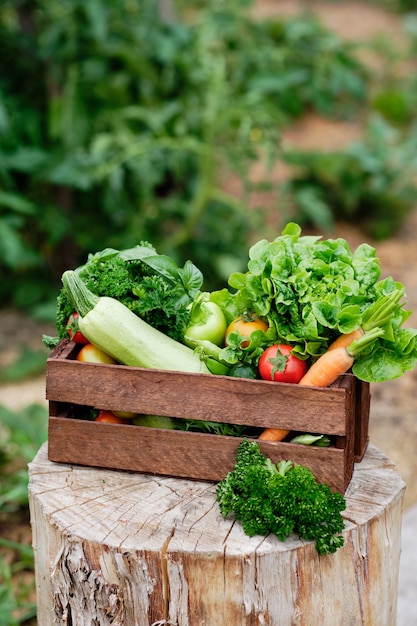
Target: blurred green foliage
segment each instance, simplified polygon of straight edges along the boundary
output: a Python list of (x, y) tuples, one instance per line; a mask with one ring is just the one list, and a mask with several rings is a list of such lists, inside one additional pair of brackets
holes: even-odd
[(374, 4), (381, 6), (391, 11), (401, 13), (415, 12), (417, 7), (415, 0), (374, 0)]
[[(56, 292), (63, 271), (85, 261), (87, 254), (111, 246), (121, 249), (146, 240), (181, 262), (190, 257), (204, 272), (208, 289), (222, 284), (229, 273), (245, 264), (250, 235), (263, 224), (262, 209), (249, 211), (246, 200), (254, 186), (249, 177), (250, 166), (261, 159), (270, 164), (278, 157), (281, 128), (312, 107), (326, 115), (340, 115), (366, 99), (366, 71), (355, 58), (353, 45), (343, 42), (310, 15), (287, 20), (254, 20), (250, 15), (251, 2), (239, 0), (186, 3), (163, 0), (3, 0), (0, 6), (0, 283), (1, 302), (27, 308), (49, 300)], [(241, 193), (226, 193), (224, 182), (233, 177)]]
[[(415, 202), (416, 81), (413, 75), (394, 77), (392, 73), (370, 90), (373, 77), (358, 60), (356, 45), (341, 40), (308, 12), (290, 19), (253, 19), (251, 0), (2, 0), (0, 7), (0, 292), (1, 304), (48, 311), (52, 320), (62, 271), (84, 262), (88, 253), (110, 246), (120, 249), (147, 240), (182, 264), (189, 257), (204, 271), (207, 289), (222, 286), (229, 273), (245, 265), (250, 240), (263, 234), (265, 210), (275, 213), (276, 224), (289, 217), (327, 231), (338, 217), (362, 224), (376, 239), (391, 235)], [(28, 516), (27, 464), (47, 437), (47, 408), (32, 405), (16, 412), (0, 405), (0, 520)], [(365, 116), (371, 108), (379, 114), (370, 118), (364, 138), (344, 150), (327, 153), (280, 150), (281, 131), (309, 111), (332, 117)], [(0, 548), (14, 551), (15, 559), (0, 557), (0, 624), (15, 626), (35, 615), (37, 609), (28, 594), (34, 587), (18, 575), (34, 568), (31, 546), (0, 538)], [(273, 191), (270, 177), (252, 182), (250, 168), (261, 160), (270, 166), (280, 158), (293, 168), (293, 176), (279, 193), (280, 206), (247, 208), (249, 193)], [(20, 380), (45, 368), (45, 354), (27, 349), (1, 375), (3, 380)], [(417, 50), (416, 0), (374, 0), (374, 4), (407, 13), (406, 27), (412, 43), (411, 55)]]
[(39, 448), (47, 440), (48, 413), (46, 407), (34, 404), (17, 411), (13, 411), (0, 404), (0, 525), (9, 522), (7, 535), (2, 532), (0, 539), (0, 626), (19, 626), (36, 616), (36, 604), (34, 600), (34, 580), (33, 575), (34, 563), (32, 546), (30, 544), (30, 534), (28, 534), (28, 543), (24, 542), (23, 537), (16, 541), (10, 538), (10, 529), (29, 523), (28, 508), (28, 476), (27, 465), (34, 457)]
[(26, 508), (28, 503), (27, 485), (28, 481), (27, 464), (32, 460), (40, 447), (47, 440), (48, 413), (46, 407), (35, 404), (26, 407), (18, 411), (14, 411), (0, 404), (0, 509), (2, 513), (16, 511), (20, 508)]
[[(372, 85), (372, 75), (358, 59), (358, 46), (345, 41), (324, 26), (309, 10), (291, 18), (255, 19), (251, 0), (192, 0), (14, 0), (4, 0), (0, 5), (0, 295), (2, 303), (54, 317), (53, 305), (63, 271), (85, 262), (88, 253), (111, 247), (122, 249), (146, 240), (182, 264), (189, 258), (204, 272), (206, 290), (223, 286), (230, 273), (245, 267), (248, 247), (258, 238), (269, 235), (266, 224), (276, 223), (277, 235), (288, 217), (327, 231), (338, 218), (356, 220), (366, 212), (365, 230), (380, 238), (392, 234), (414, 202), (412, 186), (398, 165), (408, 158), (414, 135), (416, 81), (387, 78), (378, 86)], [(268, 174), (268, 166), (291, 157), (281, 151), (282, 131), (309, 111), (336, 118), (365, 117), (372, 108), (387, 122), (377, 148), (371, 133), (362, 143), (334, 155), (296, 156), (304, 173), (284, 188)], [(392, 148), (388, 125), (405, 129)], [(413, 35), (413, 15), (407, 16), (408, 30)], [(346, 185), (346, 176), (354, 179), (354, 191)], [(254, 165), (265, 174), (252, 177)], [(407, 193), (396, 194), (402, 183)], [(258, 204), (268, 196), (269, 206)], [(336, 202), (330, 198), (337, 186)]]
[(0, 555), (0, 626), (19, 626), (22, 624), (29, 624), (29, 620), (36, 617), (37, 612), (36, 604), (33, 599), (35, 586), (33, 576), (30, 575), (34, 568), (33, 550), (30, 545), (20, 543), (5, 539), (0, 536), (0, 547), (3, 552), (13, 552), (16, 556), (12, 563), (6, 556)]
[(45, 372), (47, 353), (45, 349), (34, 349), (29, 346), (23, 345), (19, 348), (19, 352), (15, 361), (5, 367), (0, 367), (0, 383), (6, 382), (11, 383), (15, 383), (29, 378), (34, 376), (41, 375)]
[(289, 205), (297, 207), (297, 219), (300, 224), (306, 223), (326, 231), (334, 227), (334, 218), (353, 224), (360, 224), (364, 232), (376, 241), (388, 238), (399, 229), (411, 209), (417, 202), (417, 187), (415, 183), (417, 172), (417, 134), (416, 129), (407, 136), (378, 115), (370, 116), (362, 139), (353, 143), (343, 150), (326, 152), (287, 150), (283, 156), (284, 160), (294, 168), (293, 175), (285, 185), (283, 195)]

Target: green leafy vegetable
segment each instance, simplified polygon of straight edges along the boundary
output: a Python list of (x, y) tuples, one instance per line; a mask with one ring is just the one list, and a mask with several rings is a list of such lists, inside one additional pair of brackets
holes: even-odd
[(292, 443), (297, 443), (303, 445), (315, 445), (319, 447), (328, 447), (330, 444), (330, 438), (325, 435), (316, 435), (308, 433), (304, 433), (296, 436), (289, 441)]
[(341, 512), (345, 509), (346, 503), (344, 496), (337, 492), (332, 492), (329, 486), (322, 483), (318, 483), (310, 470), (304, 466), (296, 465), (289, 461), (281, 461), (277, 466), (262, 454), (256, 442), (245, 439), (238, 447), (235, 466), (217, 486), (216, 495), (221, 514), (225, 517), (233, 512), (236, 519), (241, 522), (244, 532), (250, 536), (273, 533), (283, 542), (291, 533), (298, 533), (301, 538), (314, 541), (317, 552), (321, 555), (333, 553), (344, 544), (343, 536), (344, 522)]
[[(149, 243), (143, 243), (130, 249), (121, 251), (108, 248), (95, 254), (90, 254), (86, 263), (75, 270), (95, 295), (113, 297), (121, 302), (150, 325), (176, 340), (182, 340), (183, 330), (189, 320), (188, 306), (193, 300), (203, 283), (202, 273), (191, 261), (187, 261), (183, 267), (179, 267), (174, 260), (165, 255), (159, 255)], [(57, 304), (57, 329), (60, 337), (66, 337), (66, 322), (73, 308), (65, 290), (61, 290)]]
[(384, 335), (358, 356), (353, 367), (353, 373), (360, 379), (371, 382), (380, 382), (401, 376), (406, 370), (413, 369), (417, 361), (417, 329), (401, 328), (412, 312), (404, 309), (400, 301), (405, 294), (404, 286), (390, 277), (381, 279), (380, 262), (373, 247), (364, 243), (352, 252), (343, 238), (323, 240), (318, 236), (301, 236), (301, 227), (291, 222), (279, 237), (272, 241), (261, 240), (250, 249), (247, 273), (232, 273), (229, 278), (230, 289), (224, 289), (213, 293), (211, 299), (221, 306), (228, 321), (247, 311), (268, 319), (269, 329), (266, 336), (256, 338), (246, 351), (232, 344), (222, 351), (221, 358), (231, 364), (237, 360), (256, 363), (265, 348), (274, 342), (294, 345), (293, 353), (313, 363), (339, 335), (349, 333), (360, 327), (367, 328), (377, 325), (384, 330)]
[(196, 432), (200, 432), (218, 435), (241, 437), (250, 432), (251, 428), (244, 425), (233, 424), (204, 420), (182, 419), (178, 418), (175, 422), (177, 430)]

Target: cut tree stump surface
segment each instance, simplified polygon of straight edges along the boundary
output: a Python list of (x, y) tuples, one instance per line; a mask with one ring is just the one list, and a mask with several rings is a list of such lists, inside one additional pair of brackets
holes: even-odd
[(292, 536), (282, 543), (274, 536), (248, 538), (243, 532), (239, 523), (221, 517), (215, 497), (216, 484), (204, 482), (51, 463), (47, 458), (46, 443), (29, 466), (29, 495), (35, 557), (39, 625), (45, 626), (160, 626), (164, 625), (189, 626), (313, 626), (357, 626), (362, 625), (395, 626), (403, 494), (405, 486), (394, 464), (375, 446), (370, 445), (361, 463), (356, 464), (353, 478), (346, 493), (345, 545), (334, 554), (319, 558), (313, 544)]

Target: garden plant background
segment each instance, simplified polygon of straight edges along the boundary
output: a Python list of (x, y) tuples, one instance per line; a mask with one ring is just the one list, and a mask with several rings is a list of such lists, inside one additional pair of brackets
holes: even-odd
[[(410, 308), (417, 312), (416, 262), (417, 206), (416, 170), (417, 166), (417, 14), (412, 0), (383, 0), (371, 2), (299, 2), (291, 0), (185, 2), (122, 0), (4, 0), (0, 9), (0, 409), (0, 626), (36, 623), (33, 587), (33, 568), (27, 505), (27, 464), (46, 437), (47, 410), (44, 395), (45, 350), (41, 344), (42, 332), (53, 332), (54, 302), (63, 270), (83, 262), (87, 254), (109, 246), (123, 249), (146, 239), (181, 262), (189, 258), (204, 271), (207, 289), (223, 286), (230, 272), (245, 266), (248, 247), (260, 238), (277, 236), (288, 219), (295, 219), (308, 231), (347, 238), (353, 247), (365, 240), (376, 246), (384, 272), (405, 283)], [(407, 484), (406, 507), (417, 502), (417, 490), (412, 479), (416, 472), (415, 375), (412, 371), (399, 380), (372, 388), (371, 439), (396, 462)], [(417, 326), (415, 313), (409, 325)]]

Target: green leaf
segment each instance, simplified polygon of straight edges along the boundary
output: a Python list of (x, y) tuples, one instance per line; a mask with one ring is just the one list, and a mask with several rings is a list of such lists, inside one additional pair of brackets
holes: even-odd
[(401, 377), (406, 372), (415, 368), (417, 361), (417, 329), (400, 329), (395, 330), (395, 343), (391, 344), (383, 341), (375, 345), (373, 350), (369, 353), (360, 354), (353, 365), (352, 371), (359, 378), (365, 381), (374, 382), (383, 382)]
[(21, 220), (9, 216), (2, 218), (0, 216), (0, 260), (7, 266), (13, 269), (17, 269), (31, 267), (39, 265), (40, 258), (36, 253), (26, 246), (21, 231), (23, 225)]
[(41, 148), (33, 147), (21, 146), (13, 153), (7, 156), (7, 164), (9, 168), (22, 172), (33, 174), (37, 174), (48, 163), (50, 156), (47, 151)]
[(15, 193), (11, 193), (0, 191), (0, 206), (5, 207), (19, 213), (26, 215), (33, 215), (36, 210), (36, 206), (21, 195)]
[(191, 297), (195, 297), (201, 288), (203, 284), (203, 273), (189, 260), (187, 260), (184, 265), (184, 267), (179, 270), (180, 277), (185, 288), (189, 293)]

